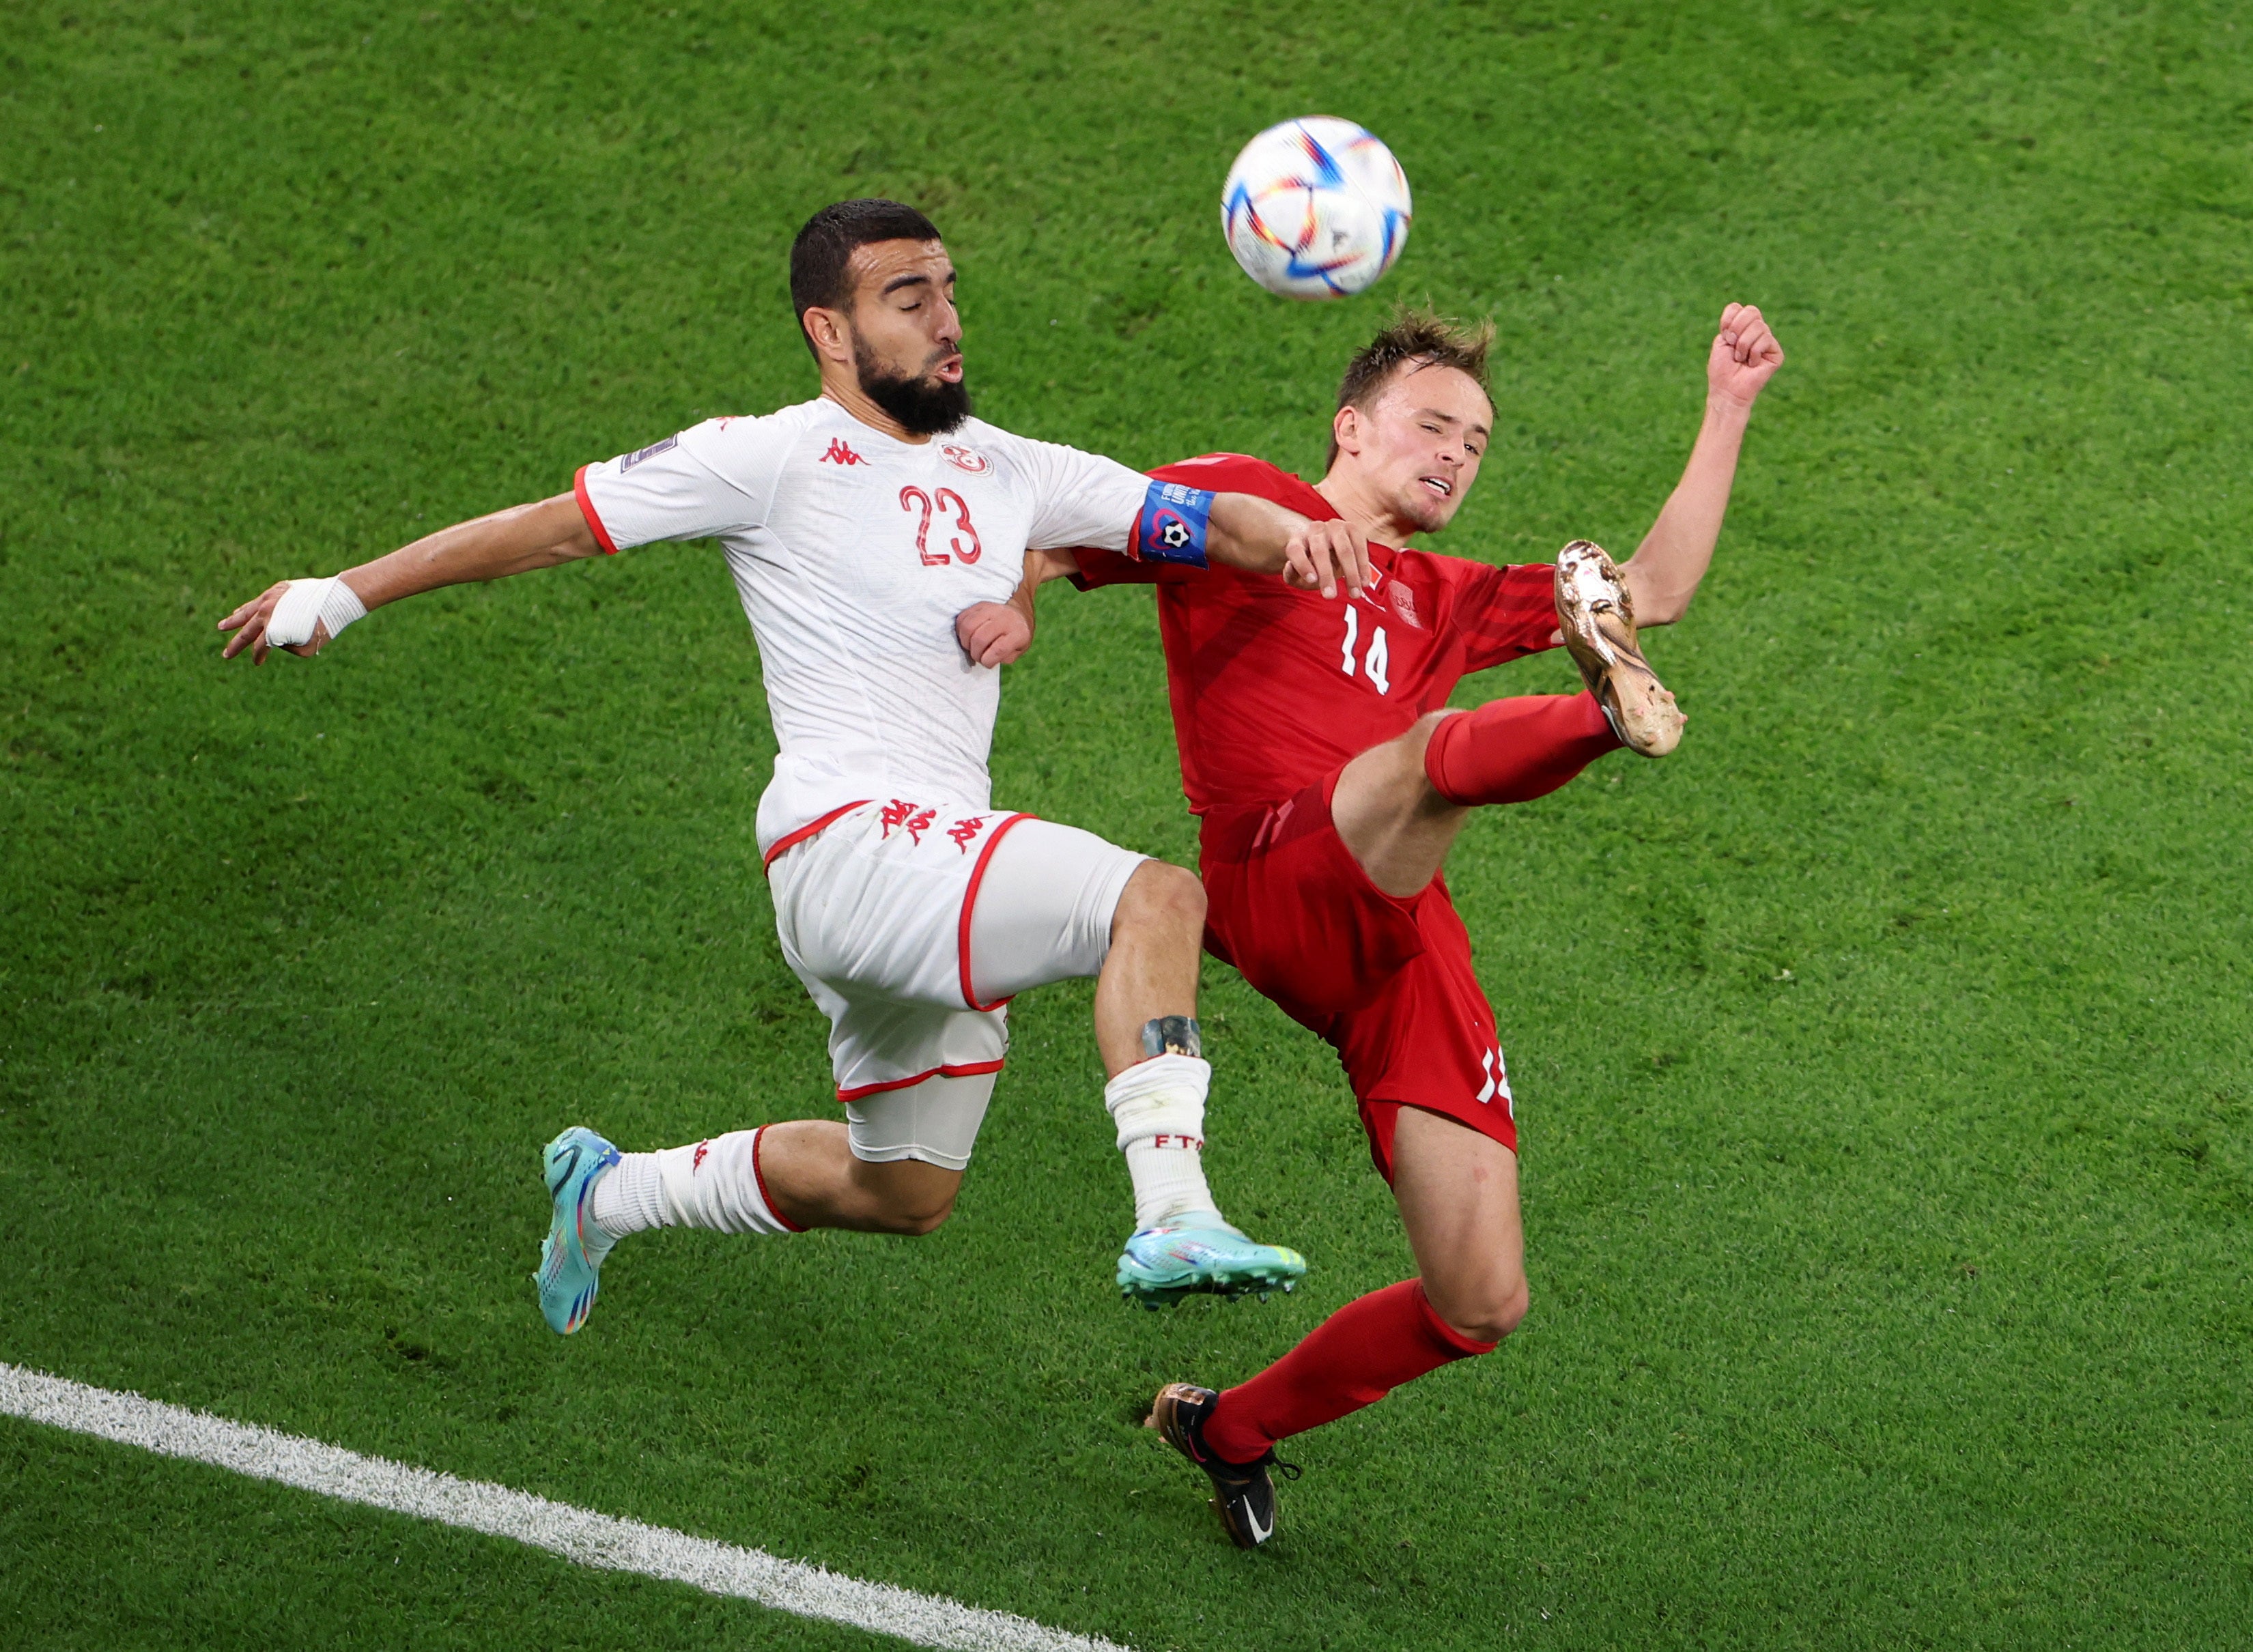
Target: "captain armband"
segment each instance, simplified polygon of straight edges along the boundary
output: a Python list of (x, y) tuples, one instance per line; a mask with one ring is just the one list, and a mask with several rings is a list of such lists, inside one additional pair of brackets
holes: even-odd
[(1171, 482), (1154, 481), (1149, 486), (1128, 545), (1128, 555), (1138, 561), (1206, 567), (1210, 519), (1216, 493)]

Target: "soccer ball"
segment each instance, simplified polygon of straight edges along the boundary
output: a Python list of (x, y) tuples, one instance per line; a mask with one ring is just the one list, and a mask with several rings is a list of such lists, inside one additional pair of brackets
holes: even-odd
[(1381, 141), (1355, 122), (1331, 116), (1309, 116), (1284, 122), (1260, 133), (1240, 152), (1230, 171), (1222, 199), (1223, 231), (1238, 263), (1257, 283), (1276, 294), (1301, 300), (1326, 299), (1363, 292), (1389, 270), (1405, 244), (1412, 217), (1409, 185), (1395, 157)]

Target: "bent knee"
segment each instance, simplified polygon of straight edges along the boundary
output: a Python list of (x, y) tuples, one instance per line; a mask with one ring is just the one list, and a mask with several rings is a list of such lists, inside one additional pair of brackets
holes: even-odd
[(959, 1188), (960, 1174), (917, 1160), (858, 1164), (857, 1168), (857, 1221), (850, 1223), (866, 1230), (915, 1237), (929, 1234), (943, 1224), (951, 1214)]
[(1417, 720), (1405, 734), (1399, 737), (1398, 743), (1405, 754), (1412, 757), (1418, 768), (1423, 767), (1425, 754), (1434, 734), (1441, 725), (1451, 718), (1463, 714), (1451, 708), (1426, 713)]
[(954, 1201), (951, 1195), (942, 1201), (916, 1200), (892, 1202), (878, 1213), (877, 1219), (882, 1231), (910, 1237), (921, 1237), (930, 1234), (944, 1224), (951, 1215)]
[(1163, 923), (1202, 928), (1207, 910), (1206, 893), (1198, 877), (1186, 869), (1165, 861), (1147, 861), (1135, 871), (1119, 905), (1118, 924)]
[(1530, 1293), (1523, 1275), (1482, 1282), (1481, 1287), (1451, 1298), (1444, 1306), (1435, 1301), (1433, 1307), (1447, 1327), (1467, 1341), (1496, 1344), (1512, 1333), (1523, 1321), (1530, 1307)]

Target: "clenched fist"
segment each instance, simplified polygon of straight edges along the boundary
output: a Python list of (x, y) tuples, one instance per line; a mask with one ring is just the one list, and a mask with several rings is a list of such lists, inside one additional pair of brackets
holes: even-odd
[(1015, 661), (1029, 649), (1034, 630), (1023, 612), (1012, 603), (985, 602), (971, 605), (958, 614), (956, 628), (959, 641), (973, 665), (995, 667)]
[(1708, 360), (1709, 392), (1748, 408), (1784, 359), (1782, 350), (1756, 306), (1732, 303), (1726, 307)]

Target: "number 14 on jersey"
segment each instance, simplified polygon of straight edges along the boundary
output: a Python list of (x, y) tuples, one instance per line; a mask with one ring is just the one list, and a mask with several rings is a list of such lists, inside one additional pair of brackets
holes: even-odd
[[(1365, 680), (1382, 694), (1389, 693), (1389, 652), (1386, 631), (1382, 625), (1372, 626), (1372, 633), (1359, 665)], [(1344, 609), (1345, 627), (1342, 659), (1342, 671), (1350, 677), (1357, 671), (1356, 655), (1360, 631), (1359, 613), (1350, 598)]]

